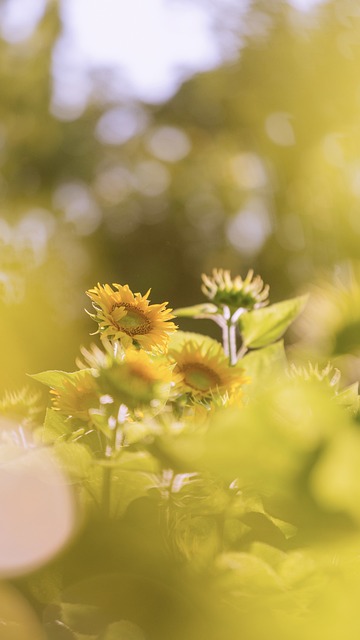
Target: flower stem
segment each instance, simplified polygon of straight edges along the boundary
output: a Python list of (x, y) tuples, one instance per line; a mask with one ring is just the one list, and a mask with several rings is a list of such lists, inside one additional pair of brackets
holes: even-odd
[(240, 306), (231, 316), (228, 321), (229, 339), (229, 358), (230, 366), (234, 366), (237, 362), (239, 358), (239, 353), (237, 351), (237, 340), (236, 336), (238, 324), (239, 319), (241, 315), (246, 312), (246, 309)]
[(247, 352), (248, 350), (244, 343), (238, 351), (237, 356), (237, 360), (238, 360), (242, 359)]
[(236, 364), (237, 360), (237, 355), (236, 332), (236, 325), (234, 324), (230, 321), (228, 329), (229, 333), (229, 360), (230, 366), (234, 366)]
[[(102, 501), (101, 501), (103, 513), (104, 513), (106, 517), (110, 518), (111, 512), (111, 488), (112, 470), (112, 466), (105, 464), (103, 467), (102, 497)], [(108, 439), (105, 452), (105, 463), (110, 462), (114, 452), (115, 448), (117, 432), (117, 423), (113, 429), (111, 429), (110, 436)]]
[(228, 356), (230, 355), (229, 348), (229, 328), (227, 323), (223, 325), (222, 329), (223, 347), (225, 355)]

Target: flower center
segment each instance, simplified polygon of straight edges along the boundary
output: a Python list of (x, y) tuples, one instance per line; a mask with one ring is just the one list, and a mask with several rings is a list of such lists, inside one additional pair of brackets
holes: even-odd
[(145, 334), (149, 333), (152, 327), (149, 320), (143, 312), (136, 307), (128, 303), (118, 303), (113, 305), (111, 311), (116, 327), (131, 337), (141, 334)]
[(220, 384), (221, 381), (217, 373), (205, 365), (200, 363), (190, 363), (182, 365), (182, 371), (184, 375), (184, 383), (196, 390), (205, 392)]

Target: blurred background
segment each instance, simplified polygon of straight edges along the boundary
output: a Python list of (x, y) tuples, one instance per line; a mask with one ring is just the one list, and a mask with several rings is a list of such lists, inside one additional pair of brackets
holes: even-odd
[[(91, 306), (84, 292), (98, 282), (128, 283), (135, 292), (152, 288), (152, 303), (168, 300), (173, 308), (200, 302), (200, 274), (221, 266), (243, 276), (251, 266), (270, 285), (272, 302), (304, 291), (320, 277), (338, 278), (358, 255), (360, 236), (360, 7), (357, 0), (69, 0), (27, 0), (25, 9), (23, 0), (0, 0), (0, 232), (1, 386), (7, 389), (26, 382), (26, 374), (46, 369), (72, 370), (81, 344), (89, 344), (95, 326), (83, 311)], [(355, 317), (354, 341), (359, 343), (360, 319)], [(309, 326), (318, 323), (316, 313)]]

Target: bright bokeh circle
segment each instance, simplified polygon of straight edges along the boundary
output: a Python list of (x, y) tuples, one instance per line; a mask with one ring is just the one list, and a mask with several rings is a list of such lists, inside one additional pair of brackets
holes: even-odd
[(69, 540), (74, 530), (75, 520), (75, 501), (69, 482), (48, 449), (24, 449), (20, 447), (2, 446), (0, 452), (0, 578), (23, 575), (43, 565), (56, 555)]

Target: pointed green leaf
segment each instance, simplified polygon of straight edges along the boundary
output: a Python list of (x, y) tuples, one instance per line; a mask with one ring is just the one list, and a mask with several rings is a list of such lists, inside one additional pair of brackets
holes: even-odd
[(82, 370), (73, 372), (67, 372), (55, 370), (50, 370), (29, 376), (41, 383), (54, 389), (64, 389), (64, 383), (66, 380), (72, 382), (78, 378), (84, 376), (83, 371), (90, 371), (90, 369), (86, 370)]
[(42, 444), (50, 444), (68, 434), (71, 432), (71, 425), (67, 418), (59, 412), (49, 408), (46, 411), (44, 425), (35, 431), (35, 437), (36, 441)]
[(46, 411), (44, 425), (44, 429), (48, 430), (52, 433), (56, 434), (57, 436), (61, 436), (69, 432), (69, 428), (66, 424), (67, 418), (63, 415), (56, 411), (50, 408), (49, 407)]
[(300, 313), (303, 309), (307, 300), (307, 296), (301, 296), (295, 298), (277, 303), (270, 306), (244, 313), (239, 320), (239, 326), (245, 345), (249, 348), (258, 348), (266, 346), (277, 340), (282, 336), (293, 321)]
[(218, 312), (218, 308), (216, 305), (209, 303), (205, 303), (182, 308), (175, 309), (174, 314), (179, 317), (203, 317), (203, 316), (207, 317), (215, 314)]

